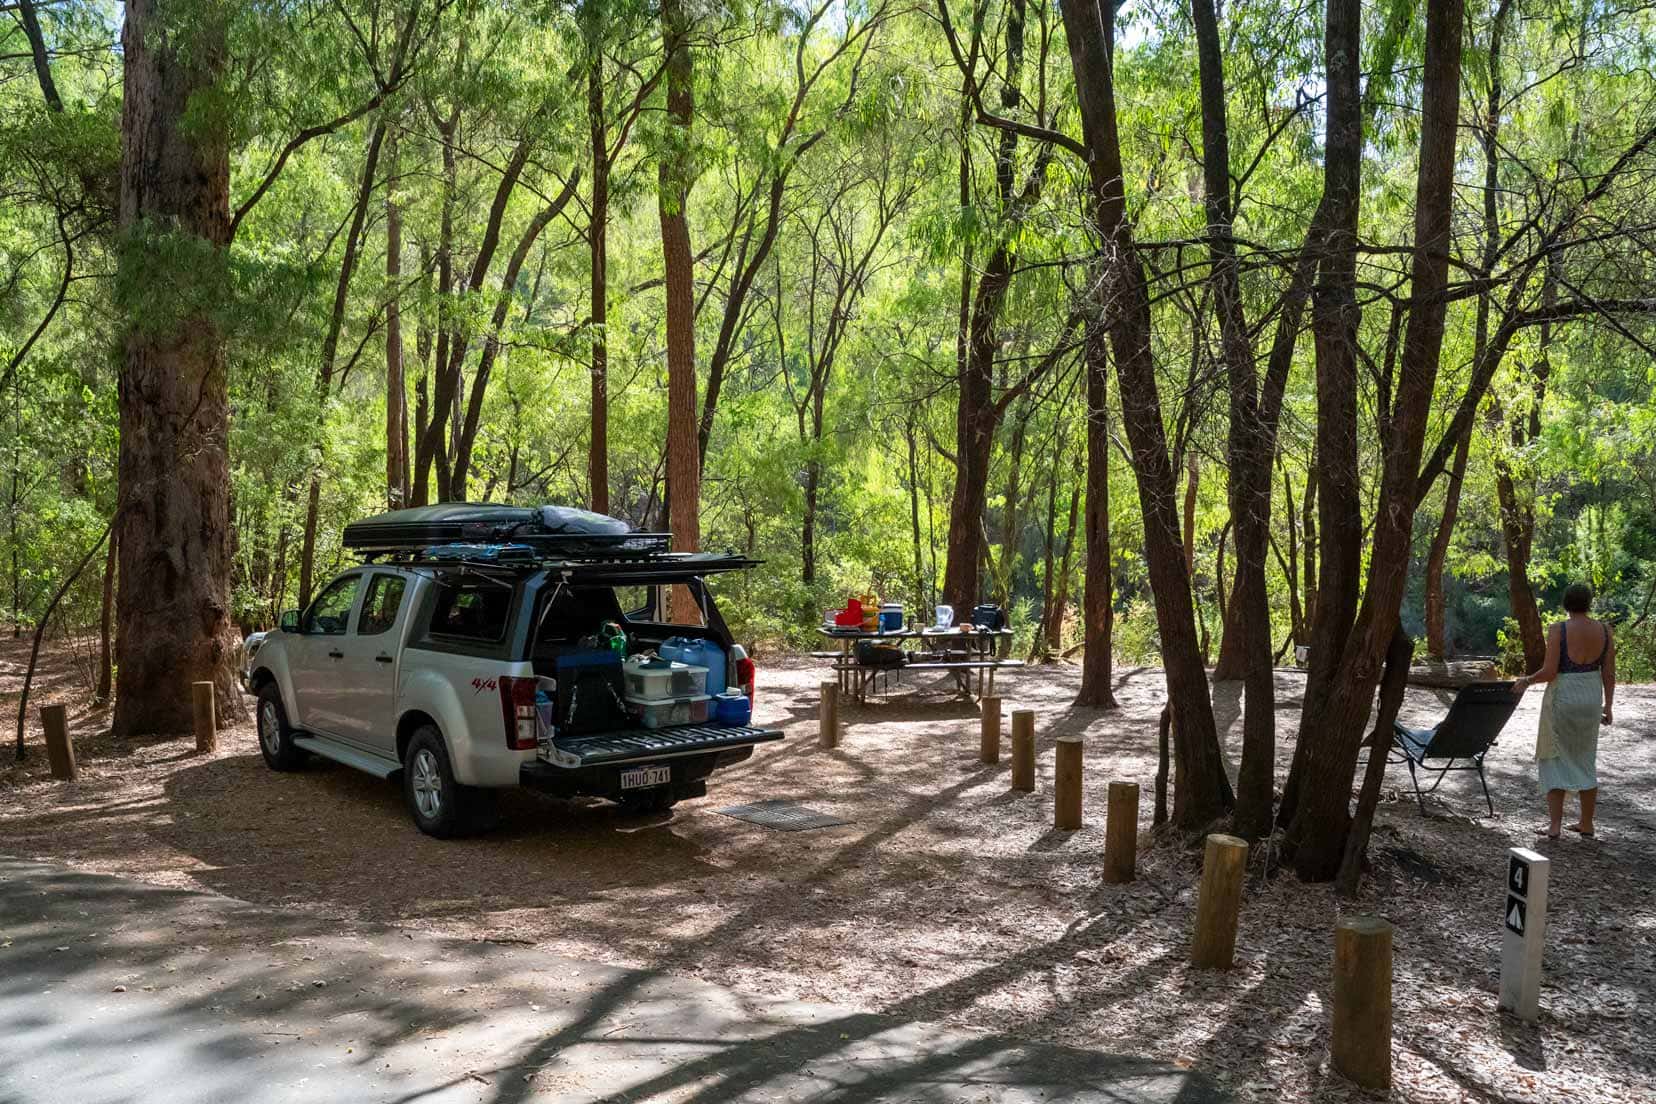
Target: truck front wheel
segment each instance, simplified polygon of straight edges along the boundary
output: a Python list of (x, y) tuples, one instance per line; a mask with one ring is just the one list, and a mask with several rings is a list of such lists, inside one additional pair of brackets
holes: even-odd
[(295, 732), (287, 721), (279, 687), (272, 681), (262, 687), (258, 694), (256, 723), (261, 753), (268, 767), (277, 771), (293, 771), (302, 766), (306, 758), (306, 752), (293, 743)]
[(404, 794), (411, 817), (422, 832), (440, 839), (456, 838), (482, 830), (492, 824), (494, 812), (494, 791), (461, 785), (455, 781), (451, 763), (441, 736), (434, 726), (426, 725), (415, 731), (405, 753), (402, 775)]

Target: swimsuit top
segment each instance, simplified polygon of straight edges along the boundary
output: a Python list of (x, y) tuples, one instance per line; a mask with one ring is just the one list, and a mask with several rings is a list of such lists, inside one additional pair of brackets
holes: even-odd
[(1567, 622), (1560, 623), (1560, 646), (1559, 673), (1577, 673), (1596, 672), (1601, 668), (1608, 646), (1608, 632), (1600, 628), (1604, 633), (1604, 642), (1597, 658), (1590, 662), (1583, 663), (1572, 660), (1569, 656), (1567, 648)]

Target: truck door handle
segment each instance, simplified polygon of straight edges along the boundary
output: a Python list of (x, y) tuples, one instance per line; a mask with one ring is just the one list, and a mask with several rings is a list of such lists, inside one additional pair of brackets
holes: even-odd
[(382, 654), (375, 657), (376, 662), (389, 664), (394, 662), (394, 658), (389, 655)]
[(327, 653), (329, 657), (337, 659), (344, 657), (344, 653), (336, 649), (337, 650), (331, 650)]

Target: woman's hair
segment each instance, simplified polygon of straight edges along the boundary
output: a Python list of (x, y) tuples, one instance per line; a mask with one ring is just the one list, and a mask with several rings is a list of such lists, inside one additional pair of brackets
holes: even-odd
[(1587, 613), (1590, 608), (1594, 596), (1592, 588), (1587, 583), (1576, 583), (1569, 586), (1566, 590), (1563, 597), (1563, 608), (1570, 613)]

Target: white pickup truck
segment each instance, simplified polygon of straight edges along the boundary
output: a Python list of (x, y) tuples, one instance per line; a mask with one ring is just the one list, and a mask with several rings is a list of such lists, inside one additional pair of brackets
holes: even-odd
[[(710, 643), (726, 658), (727, 683), (752, 701), (755, 670), (718, 613), (704, 578), (754, 564), (738, 555), (667, 553), (664, 534), (636, 534), (619, 521), (573, 510), (450, 504), (392, 512), (346, 527), (346, 543), (367, 561), (330, 581), (304, 611), (288, 611), (259, 648), (248, 673), (263, 758), (274, 771), (294, 770), (312, 753), (387, 779), (399, 778), (411, 816), (420, 830), (443, 839), (487, 827), (498, 790), (521, 784), (560, 796), (599, 795), (638, 811), (664, 811), (681, 798), (702, 796), (711, 772), (750, 757), (756, 744), (782, 739), (782, 732), (739, 723), (699, 722), (648, 728), (630, 715), (620, 693), (610, 691), (611, 670), (587, 666), (599, 627), (621, 628), (626, 653), (646, 653), (685, 636)], [(655, 615), (668, 586), (686, 586), (702, 610), (700, 625), (673, 625)]]

